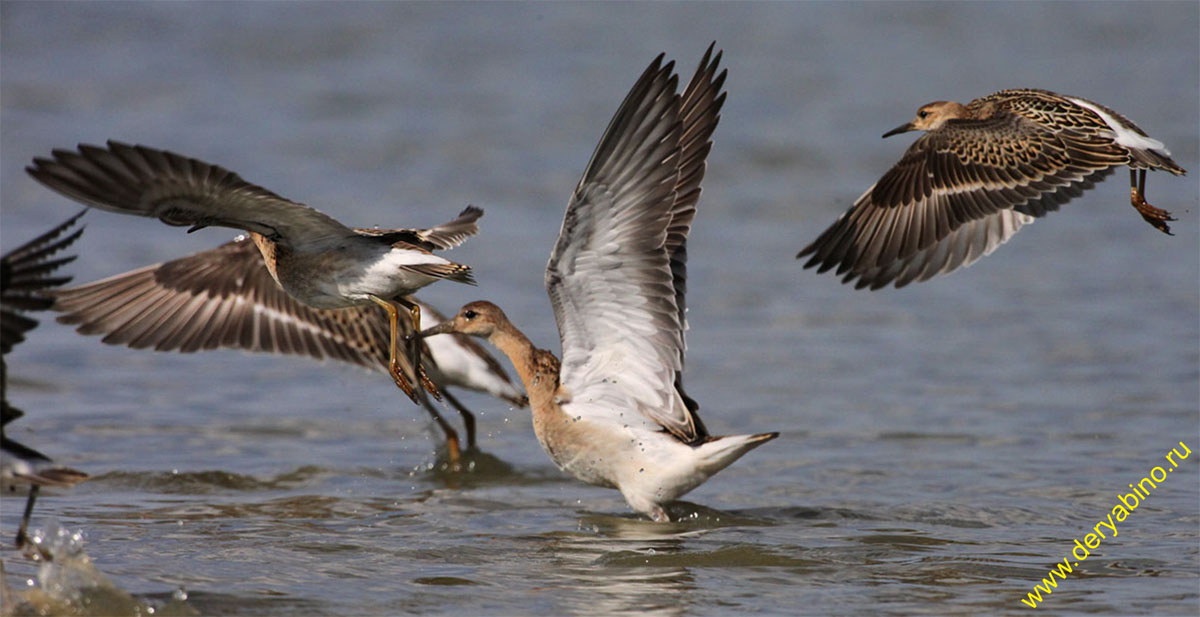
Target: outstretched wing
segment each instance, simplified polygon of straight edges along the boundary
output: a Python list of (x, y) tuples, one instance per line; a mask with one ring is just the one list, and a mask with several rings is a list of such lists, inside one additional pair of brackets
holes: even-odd
[(796, 256), (812, 256), (804, 265), (824, 272), (836, 267), (844, 282), (877, 289), (894, 282), (897, 288), (966, 266), (996, 249), (1025, 225), (1084, 192), (1128, 158), (1108, 141), (1073, 131), (1051, 131), (1016, 113), (1002, 112), (984, 120), (954, 119), (916, 140), (902, 158), (836, 222)]
[(451, 249), (461, 244), (468, 238), (478, 233), (478, 220), (483, 214), (483, 210), (473, 205), (469, 205), (453, 220), (429, 229), (383, 229), (357, 228), (353, 230), (361, 235), (373, 237), (390, 244), (402, 243), (406, 246), (430, 251)]
[[(679, 175), (675, 189), (675, 199), (667, 232), (666, 247), (669, 257), (683, 349), (680, 354), (681, 364), (685, 358), (687, 321), (686, 317), (687, 239), (701, 192), (701, 185), (706, 169), (706, 160), (712, 146), (711, 138), (719, 121), (726, 94), (722, 89), (727, 73), (724, 69), (717, 75), (722, 53), (713, 54), (715, 41), (705, 53), (692, 79), (685, 89), (681, 102), (683, 129), (680, 141)], [(692, 417), (694, 440), (701, 440), (707, 436), (707, 431), (698, 414), (699, 405), (683, 391), (682, 368), (676, 374), (675, 385)]]
[(231, 227), (262, 234), (283, 245), (294, 247), (324, 239), (353, 235), (353, 231), (319, 211), (281, 197), (263, 188), (247, 182), (235, 173), (218, 166), (166, 151), (109, 140), (106, 148), (80, 144), (77, 151), (53, 150), (52, 159), (36, 158), (26, 171), (43, 185), (81, 203), (113, 212), (158, 218), (169, 225), (198, 227), (213, 226)]
[(53, 258), (55, 254), (71, 245), (84, 232), (82, 227), (64, 236), (67, 232), (87, 210), (84, 210), (49, 231), (18, 247), (0, 257), (0, 347), (5, 355), (16, 345), (23, 341), (25, 333), (34, 328), (38, 322), (20, 313), (49, 309), (54, 300), (45, 294), (50, 289), (66, 284), (72, 279), (68, 276), (50, 276), (60, 267), (75, 260), (76, 256)]
[(672, 63), (662, 65), (662, 55), (647, 68), (613, 117), (571, 199), (546, 274), (546, 283), (559, 327), (563, 355), (561, 381), (576, 405), (573, 409), (616, 414), (632, 406), (647, 421), (654, 422), (689, 443), (704, 437), (702, 428), (678, 386), (677, 377), (683, 366), (683, 327), (681, 301), (686, 277), (685, 241), (694, 211), (708, 143), (720, 104), (715, 66), (707, 54), (697, 77), (705, 84), (689, 86), (690, 99), (680, 100)]
[[(24, 316), (23, 312), (45, 310), (52, 305), (53, 299), (47, 295), (49, 291), (70, 281), (70, 276), (50, 276), (60, 267), (75, 260), (76, 256), (53, 257), (80, 237), (83, 231), (82, 227), (68, 234), (67, 232), (87, 210), (83, 210), (50, 230), (0, 257), (0, 360), (0, 436), (5, 442), (5, 453), (9, 452), (9, 441), (4, 435), (4, 425), (24, 415), (23, 411), (9, 404), (7, 397), (7, 366), (3, 356), (8, 354), (14, 346), (24, 340), (24, 335), (38, 324), (37, 320)], [(12, 450), (18, 453), (23, 446), (13, 443)]]
[(294, 300), (279, 287), (269, 273), (253, 240), (244, 238), (187, 257), (134, 270), (85, 285), (56, 291), (54, 309), (63, 313), (57, 321), (76, 326), (81, 334), (104, 335), (103, 343), (186, 353), (221, 348), (335, 359), (373, 369), (387, 370), (389, 334), (385, 312), (374, 305), (334, 310), (313, 309)]

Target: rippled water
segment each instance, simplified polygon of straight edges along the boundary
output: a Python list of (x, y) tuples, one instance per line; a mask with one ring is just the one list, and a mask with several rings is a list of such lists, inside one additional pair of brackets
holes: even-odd
[[(43, 495), (33, 524), (45, 534), (81, 534), (86, 567), (69, 560), (42, 576), (43, 596), (27, 592), (39, 566), (10, 548), (0, 550), (9, 583), (20, 593), (6, 609), (132, 614), (149, 606), (170, 614), (987, 614), (1026, 611), (1020, 600), (1174, 445), (1200, 446), (1200, 305), (1198, 139), (1200, 120), (1200, 8), (1194, 3), (632, 5), (3, 3), (0, 7), (3, 244), (11, 247), (67, 217), (76, 207), (24, 177), (23, 165), (53, 148), (114, 138), (168, 148), (228, 166), (249, 179), (357, 225), (434, 225), (472, 202), (485, 208), (484, 232), (453, 254), (476, 268), (479, 288), (439, 284), (421, 295), (448, 310), (478, 297), (495, 300), (540, 344), (558, 348), (541, 277), (568, 195), (611, 113), (650, 58), (664, 50), (689, 72), (712, 38), (725, 49), (729, 92), (691, 245), (689, 388), (714, 432), (782, 431), (784, 435), (725, 470), (674, 508), (680, 524), (657, 525), (632, 517), (617, 492), (580, 485), (557, 472), (533, 438), (527, 413), (479, 396), (463, 396), (480, 415), (482, 450), (468, 474), (440, 470), (428, 421), (385, 378), (345, 367), (227, 352), (178, 357), (109, 347), (48, 322), (10, 357), (13, 402), (31, 413), (12, 427), (14, 436), (95, 477), (74, 490)], [(1130, 209), (1122, 171), (967, 271), (900, 291), (858, 292), (802, 268), (791, 258), (893, 162), (911, 138), (878, 139), (929, 100), (970, 98), (1008, 87), (1044, 87), (1104, 102), (1168, 144), (1191, 177), (1150, 176), (1148, 196), (1180, 217), (1171, 239), (1153, 230)], [(1043, 605), (1055, 614), (1195, 614), (1200, 602), (1200, 470), (1190, 456)], [(80, 283), (214, 246), (232, 235), (220, 229), (189, 235), (154, 222), (94, 212), (71, 269)], [(21, 500), (5, 495), (0, 520), (5, 538), (15, 531)]]

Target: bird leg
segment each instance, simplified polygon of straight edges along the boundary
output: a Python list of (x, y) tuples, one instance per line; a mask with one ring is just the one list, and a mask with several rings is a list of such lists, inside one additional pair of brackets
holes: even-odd
[(398, 310), (393, 303), (373, 295), (369, 298), (387, 312), (389, 320), (390, 341), (389, 348), (389, 372), (397, 385), (414, 403), (420, 402), (413, 387), (402, 373), (400, 364), (398, 360), (397, 353)]
[(1170, 216), (1168, 211), (1154, 207), (1145, 201), (1145, 178), (1148, 170), (1142, 169), (1130, 169), (1131, 183), (1131, 204), (1141, 215), (1145, 221), (1157, 229), (1169, 235), (1173, 235), (1167, 222), (1178, 220)]
[(459, 439), (457, 433), (437, 410), (427, 397), (422, 396), (421, 399), (422, 404), (443, 432), (445, 436), (445, 440), (447, 451), (447, 458), (451, 468), (455, 468), (461, 463), (461, 448)]
[(475, 419), (472, 413), (468, 410), (448, 391), (441, 392), (445, 398), (461, 415), (467, 435), (467, 446), (468, 450), (473, 450), (476, 446), (476, 436)]
[(28, 536), (27, 531), (33, 509), (40, 486), (35, 484), (30, 487), (29, 494), (22, 520), (19, 527), (16, 537), (16, 547), (19, 549), (23, 548), (28, 541)]
[(430, 393), (438, 400), (442, 400), (442, 393), (435, 383), (429, 378), (423, 367), (420, 357), (422, 345), (417, 336), (420, 331), (420, 305), (403, 298), (398, 298), (395, 302), (409, 308), (412, 325), (412, 329), (405, 336), (405, 341), (408, 346), (413, 357), (412, 364), (424, 390)]

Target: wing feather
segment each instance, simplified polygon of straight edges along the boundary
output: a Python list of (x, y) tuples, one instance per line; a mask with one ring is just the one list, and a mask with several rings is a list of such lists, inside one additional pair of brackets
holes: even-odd
[(561, 382), (571, 395), (571, 413), (615, 413), (632, 408), (644, 422), (652, 423), (689, 443), (706, 436), (691, 400), (683, 393), (678, 376), (683, 367), (685, 322), (682, 303), (686, 285), (686, 239), (694, 214), (710, 140), (725, 96), (720, 92), (725, 73), (715, 74), (720, 55), (712, 58), (710, 49), (683, 97), (676, 94), (677, 82), (672, 63), (662, 65), (662, 55), (653, 61), (626, 97), (603, 135), (570, 201), (561, 230), (546, 271), (546, 284), (559, 328), (563, 353)]
[(5, 355), (17, 344), (23, 341), (26, 333), (36, 327), (37, 321), (20, 313), (49, 309), (54, 300), (46, 294), (51, 289), (68, 283), (72, 278), (64, 276), (55, 277), (50, 275), (62, 266), (74, 261), (75, 256), (52, 258), (55, 254), (67, 248), (81, 236), (83, 227), (69, 233), (70, 229), (86, 211), (85, 209), (48, 231), (12, 250), (0, 257), (0, 350)]
[(64, 313), (57, 319), (64, 324), (76, 325), (80, 334), (104, 334), (104, 343), (187, 353), (226, 347), (255, 352), (304, 355), (319, 359), (332, 358), (379, 370), (387, 370), (389, 333), (385, 313), (374, 305), (334, 310), (318, 310), (299, 303), (286, 294), (271, 277), (256, 246), (248, 239), (240, 239), (188, 257), (142, 268), (96, 282), (55, 292), (54, 310)]
[(835, 268), (845, 283), (876, 289), (892, 284), (898, 287), (967, 266), (993, 251), (1025, 225), (1076, 196), (1124, 161), (1110, 142), (1076, 131), (1051, 131), (1016, 113), (1001, 112), (986, 120), (951, 120), (915, 141), (900, 160), (842, 216), (796, 256), (809, 258), (804, 267), (816, 267), (820, 273)]
[(80, 144), (77, 151), (54, 150), (51, 158), (35, 158), (26, 171), (39, 182), (62, 195), (93, 207), (120, 213), (157, 218), (172, 226), (225, 226), (263, 234), (286, 246), (296, 247), (326, 239), (353, 235), (353, 231), (330, 217), (312, 208), (283, 198), (263, 188), (247, 182), (236, 174), (223, 168), (177, 154), (139, 145), (130, 145), (110, 140), (105, 147)]

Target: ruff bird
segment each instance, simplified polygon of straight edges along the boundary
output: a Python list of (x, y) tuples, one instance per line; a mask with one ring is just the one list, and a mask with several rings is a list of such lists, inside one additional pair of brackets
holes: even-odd
[(878, 289), (893, 283), (897, 288), (963, 267), (996, 250), (1023, 226), (1066, 203), (1123, 165), (1130, 167), (1131, 205), (1155, 228), (1170, 235), (1170, 214), (1145, 202), (1145, 179), (1147, 170), (1163, 170), (1179, 176), (1186, 172), (1171, 159), (1165, 146), (1118, 113), (1095, 102), (1042, 90), (1018, 89), (998, 92), (963, 104), (941, 101), (921, 106), (914, 120), (885, 133), (883, 137), (916, 130), (925, 131), (890, 170), (812, 243), (798, 253), (797, 258), (810, 257), (803, 267), (825, 272), (834, 268), (846, 283), (854, 282), (856, 288)]
[[(262, 255), (272, 277), (290, 297), (315, 309), (339, 309), (375, 304), (387, 311), (390, 326), (389, 371), (398, 386), (416, 402), (419, 395), (403, 373), (397, 350), (399, 306), (410, 310), (413, 328), (419, 329), (419, 307), (404, 298), (415, 291), (441, 279), (473, 284), (470, 268), (435, 255), (433, 251), (453, 248), (475, 233), (482, 210), (469, 205), (455, 220), (431, 229), (353, 229), (313, 208), (285, 199), (219, 166), (158, 149), (109, 140), (106, 147), (79, 145), (77, 151), (53, 150), (51, 159), (36, 158), (26, 171), (43, 185), (69, 198), (107, 211), (157, 218), (172, 226), (189, 226), (189, 232), (213, 225), (247, 230)], [(418, 370), (421, 383), (437, 396), (436, 387)]]
[(686, 241), (694, 218), (712, 137), (726, 95), (722, 91), (726, 71), (717, 72), (721, 55), (710, 46), (681, 98), (673, 61), (664, 65), (662, 55), (653, 61), (630, 91), (607, 128), (571, 198), (546, 271), (546, 287), (555, 313), (562, 347), (562, 362), (549, 351), (536, 348), (496, 305), (482, 301), (465, 304), (453, 318), (422, 332), (422, 337), (454, 332), (483, 337), (509, 358), (526, 387), (537, 438), (557, 467), (586, 483), (618, 489), (633, 509), (661, 523), (671, 519), (663, 506), (690, 491), (752, 449), (776, 437), (778, 433), (729, 436), (711, 436), (698, 415), (698, 404), (684, 393), (681, 375), (684, 364)]
[[(339, 309), (316, 309), (301, 303), (279, 288), (254, 240), (244, 236), (218, 247), (175, 260), (143, 267), (83, 285), (54, 291), (54, 310), (61, 312), (58, 322), (74, 326), (81, 335), (103, 335), (102, 343), (156, 351), (189, 353), (206, 350), (233, 349), (262, 353), (306, 356), (319, 360), (329, 359), (390, 372), (389, 315), (379, 307), (368, 305)], [(476, 447), (475, 416), (446, 389), (454, 386), (486, 393), (521, 407), (527, 400), (493, 356), (465, 334), (421, 342), (423, 363), (431, 380), (463, 418), (467, 449)], [(450, 462), (457, 462), (462, 451), (457, 432), (426, 398), (423, 405), (444, 433)], [(427, 328), (445, 319), (434, 307), (409, 295), (405, 300), (421, 308), (421, 325)], [(403, 373), (411, 378), (414, 372), (405, 355), (396, 356)], [(403, 335), (413, 332), (405, 319), (397, 323)]]

